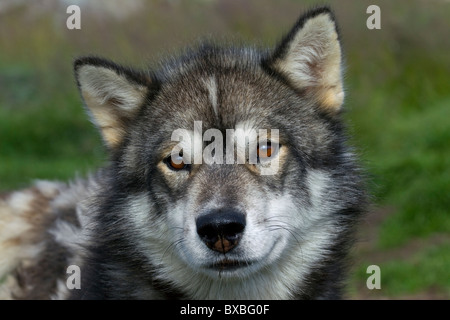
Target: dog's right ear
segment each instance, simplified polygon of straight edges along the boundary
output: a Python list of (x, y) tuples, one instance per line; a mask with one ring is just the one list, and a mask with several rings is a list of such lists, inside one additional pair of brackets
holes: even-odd
[(263, 62), (271, 70), (282, 75), (293, 88), (303, 93), (308, 92), (313, 96), (322, 110), (334, 114), (340, 110), (344, 100), (344, 94), (342, 76), (343, 71), (341, 46), (337, 27), (334, 15), (328, 7), (319, 7), (308, 12), (301, 17), (275, 50), (272, 56)]
[(93, 57), (84, 57), (76, 60), (74, 66), (77, 83), (85, 104), (94, 122), (100, 130), (103, 138), (109, 149), (115, 149), (122, 141), (128, 125), (138, 112), (145, 102), (153, 85), (151, 77), (128, 68), (121, 67), (110, 61), (101, 58)]

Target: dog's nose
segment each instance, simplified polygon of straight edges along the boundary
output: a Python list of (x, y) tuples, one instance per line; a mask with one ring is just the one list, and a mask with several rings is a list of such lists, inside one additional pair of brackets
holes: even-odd
[(223, 253), (227, 253), (238, 244), (242, 236), (246, 223), (245, 215), (239, 211), (231, 209), (218, 209), (201, 216), (196, 221), (197, 232), (202, 240), (210, 249)]

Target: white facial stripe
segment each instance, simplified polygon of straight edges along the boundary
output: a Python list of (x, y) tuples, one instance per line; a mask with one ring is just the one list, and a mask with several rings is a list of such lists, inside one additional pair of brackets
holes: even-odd
[(204, 82), (209, 94), (209, 98), (216, 118), (218, 118), (218, 114), (217, 95), (217, 85), (216, 80), (214, 76), (211, 76), (211, 77), (205, 80), (204, 81)]

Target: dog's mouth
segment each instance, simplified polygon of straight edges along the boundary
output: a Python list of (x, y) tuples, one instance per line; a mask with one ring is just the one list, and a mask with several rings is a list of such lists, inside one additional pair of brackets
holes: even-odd
[(254, 263), (251, 261), (244, 261), (225, 258), (219, 261), (212, 264), (208, 265), (208, 269), (210, 269), (218, 271), (233, 271), (239, 269), (248, 267), (252, 265)]

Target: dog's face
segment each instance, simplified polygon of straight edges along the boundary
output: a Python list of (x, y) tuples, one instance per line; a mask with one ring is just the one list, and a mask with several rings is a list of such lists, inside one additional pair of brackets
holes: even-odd
[[(117, 187), (122, 193), (119, 203), (121, 221), (137, 232), (129, 236), (150, 261), (164, 272), (189, 281), (188, 268), (212, 278), (240, 278), (250, 276), (300, 251), (304, 255), (320, 255), (318, 248), (325, 248), (338, 230), (328, 216), (338, 209), (340, 182), (334, 182), (336, 163), (344, 159), (336, 118), (344, 98), (341, 79), (341, 50), (333, 17), (327, 9), (321, 9), (302, 17), (274, 52), (262, 52), (252, 49), (221, 49), (214, 46), (206, 46), (166, 65), (157, 73), (137, 72), (98, 58), (81, 58), (75, 64), (77, 79), (82, 96), (112, 155)], [(293, 264), (302, 264), (302, 258), (298, 258)]]
[[(145, 121), (153, 123), (155, 112), (152, 108), (147, 109), (142, 119), (147, 119), (138, 126), (145, 136), (159, 137), (160, 143), (151, 142), (155, 147), (152, 162), (155, 168), (151, 174), (150, 193), (154, 195), (153, 202), (162, 205), (168, 228), (167, 236), (174, 245), (175, 252), (190, 266), (214, 276), (242, 276), (264, 266), (280, 255), (287, 243), (290, 229), (296, 229), (290, 223), (289, 213), (294, 208), (285, 184), (293, 185), (297, 176), (285, 174), (289, 171), (300, 173), (301, 169), (294, 160), (295, 150), (291, 150), (289, 136), (296, 132), (288, 132), (288, 125), (282, 123), (283, 117), (279, 110), (296, 102), (297, 98), (268, 75), (242, 52), (237, 52), (235, 56), (229, 54), (221, 57), (225, 60), (220, 66), (202, 55), (196, 58), (208, 64), (208, 71), (196, 70), (195, 64), (187, 75), (167, 83), (153, 103), (161, 114), (161, 121), (150, 127)], [(171, 153), (178, 146), (182, 147), (182, 156), (176, 164)], [(226, 72), (227, 64), (235, 64), (234, 72)], [(181, 128), (182, 140), (175, 134)], [(132, 141), (146, 142), (137, 136)], [(252, 164), (252, 151), (255, 156)]]

